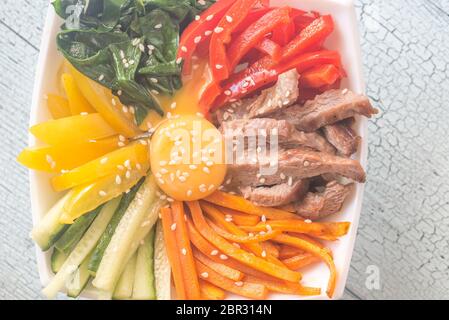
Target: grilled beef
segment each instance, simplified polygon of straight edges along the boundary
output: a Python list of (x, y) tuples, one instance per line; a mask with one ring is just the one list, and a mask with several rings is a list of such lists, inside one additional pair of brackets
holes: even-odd
[(334, 173), (359, 182), (365, 182), (365, 172), (358, 161), (329, 154), (322, 152), (317, 152), (304, 148), (295, 148), (297, 149), (279, 150), (278, 163), (278, 167), (276, 173), (271, 175), (261, 176), (259, 172), (261, 167), (273, 167), (275, 163), (270, 163), (269, 159), (256, 157), (248, 159), (248, 153), (243, 157), (238, 159), (232, 164), (228, 165), (228, 183), (237, 186), (269, 186), (287, 182), (291, 185), (293, 181), (317, 176), (328, 173)]
[(268, 207), (281, 206), (302, 199), (307, 192), (309, 187), (309, 181), (306, 179), (293, 182), (291, 186), (287, 183), (283, 183), (276, 185), (272, 186), (250, 187), (252, 186), (240, 187), (242, 195), (256, 205)]
[(344, 122), (339, 122), (337, 123), (328, 125), (323, 127), (323, 131), (325, 136), (330, 143), (337, 149), (339, 153), (345, 156), (349, 156), (357, 152), (358, 145), (361, 138), (358, 136), (350, 126), (350, 125)]
[(232, 138), (256, 136), (262, 136), (267, 137), (266, 140), (268, 144), (270, 135), (278, 135), (278, 145), (285, 148), (304, 147), (308, 147), (320, 151), (331, 153), (335, 153), (335, 148), (322, 136), (317, 132), (306, 133), (298, 130), (292, 125), (288, 121), (269, 118), (259, 118), (255, 119), (242, 119), (223, 122), (221, 130), (227, 139)]
[(330, 90), (320, 95), (316, 96), (314, 100), (307, 101), (303, 106), (295, 105), (275, 112), (269, 116), (281, 120), (283, 119), (289, 121), (293, 124), (300, 130), (310, 132), (314, 131), (320, 128), (357, 115), (362, 115), (368, 117), (378, 113), (377, 109), (373, 108), (369, 100), (366, 96), (356, 94), (346, 89), (342, 90)]
[(298, 98), (299, 93), (298, 86), (298, 80), (299, 76), (295, 68), (280, 75), (277, 82), (274, 86), (262, 91), (257, 97), (243, 100), (233, 103), (226, 107), (218, 109), (212, 116), (216, 124), (220, 124), (224, 121), (228, 121), (237, 119), (263, 117), (280, 109), (294, 104)]
[(339, 212), (345, 200), (351, 191), (354, 184), (344, 185), (340, 184), (336, 181), (332, 181), (327, 184), (323, 192), (310, 192), (301, 200), (292, 205), (296, 213), (305, 218), (315, 220)]

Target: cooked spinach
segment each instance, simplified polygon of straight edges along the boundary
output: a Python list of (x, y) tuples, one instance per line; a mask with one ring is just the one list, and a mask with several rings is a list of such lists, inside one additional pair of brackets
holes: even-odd
[(215, 0), (200, 1), (196, 0), (55, 0), (53, 4), (56, 13), (65, 20), (56, 39), (58, 48), (69, 62), (82, 73), (91, 79), (111, 89), (114, 93), (121, 92), (120, 99), (124, 104), (134, 106), (136, 110), (136, 122), (141, 123), (149, 109), (164, 113), (154, 97), (158, 94), (171, 95), (182, 86), (180, 73), (182, 68), (176, 61), (180, 33), (197, 15), (210, 6)]

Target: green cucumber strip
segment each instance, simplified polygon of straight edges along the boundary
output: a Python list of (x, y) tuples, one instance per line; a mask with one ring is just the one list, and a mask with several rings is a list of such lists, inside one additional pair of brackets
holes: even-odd
[(153, 227), (149, 234), (145, 238), (143, 242), (139, 247), (137, 253), (137, 257), (132, 298), (136, 300), (152, 300), (156, 299), (156, 294), (154, 276), (154, 244), (155, 228)]
[(92, 283), (95, 287), (103, 291), (112, 292), (125, 265), (130, 257), (129, 254), (134, 236), (142, 226), (143, 222), (148, 215), (154, 202), (157, 187), (153, 176), (149, 176), (144, 182), (126, 211), (118, 225), (108, 245), (98, 268), (95, 278)]
[(171, 300), (171, 270), (166, 250), (161, 220), (158, 220), (156, 227), (155, 235), (154, 252), (154, 267), (155, 283), (157, 300)]
[(100, 239), (93, 253), (89, 263), (88, 268), (93, 276), (97, 271), (106, 249), (109, 244), (114, 233), (120, 221), (128, 208), (130, 204), (134, 199), (139, 189), (143, 183), (145, 179), (141, 179), (131, 190), (131, 191), (123, 195), (119, 205), (116, 210), (113, 217), (107, 227)]
[(58, 240), (55, 244), (55, 248), (67, 255), (69, 254), (82, 237), (85, 232), (89, 227), (102, 208), (102, 205), (96, 209), (76, 219), (74, 223), (70, 226)]
[(88, 283), (91, 276), (88, 269), (88, 265), (90, 256), (88, 256), (82, 263), (75, 272), (73, 276), (66, 284), (67, 296), (73, 298), (77, 298), (84, 289)]
[(56, 274), (60, 269), (64, 263), (67, 258), (68, 255), (67, 255), (60, 251), (55, 248), (53, 251), (51, 258), (51, 268), (54, 274), (55, 273)]
[(122, 273), (113, 293), (113, 299), (117, 299), (122, 300), (129, 299), (132, 297), (135, 274), (136, 270), (136, 266), (137, 254), (134, 254), (128, 262), (123, 272)]
[(59, 271), (50, 282), (43, 290), (43, 294), (49, 298), (54, 298), (60, 289), (63, 288), (66, 282), (73, 274), (94, 248), (108, 224), (112, 217), (119, 203), (119, 198), (117, 198), (108, 202), (103, 208), (100, 213), (93, 222), (66, 260)]
[(63, 212), (63, 208), (65, 203), (69, 197), (69, 192), (55, 204), (42, 219), (38, 223), (33, 229), (31, 233), (32, 238), (39, 246), (43, 251), (46, 251), (59, 239), (69, 226), (69, 225), (62, 224), (58, 221)]

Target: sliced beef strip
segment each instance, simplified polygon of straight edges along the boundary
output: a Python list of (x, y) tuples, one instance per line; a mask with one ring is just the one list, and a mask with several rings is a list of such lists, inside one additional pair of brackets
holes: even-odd
[(268, 116), (281, 120), (284, 119), (291, 122), (300, 130), (308, 132), (314, 131), (320, 128), (357, 115), (362, 115), (368, 117), (379, 112), (377, 109), (373, 108), (368, 98), (363, 95), (356, 94), (351, 91), (346, 89), (342, 90), (330, 90), (320, 95), (316, 96), (314, 100), (307, 101), (303, 106), (299, 105), (295, 105), (278, 111)]
[(343, 185), (335, 181), (327, 183), (323, 192), (310, 192), (301, 200), (292, 205), (297, 214), (305, 218), (313, 220), (319, 219), (337, 213), (341, 208), (345, 200), (350, 193), (353, 187), (353, 184)]
[(297, 100), (299, 95), (298, 82), (299, 76), (295, 68), (280, 75), (277, 82), (274, 86), (262, 91), (257, 97), (242, 100), (232, 103), (228, 106), (221, 108), (214, 112), (212, 118), (216, 124), (220, 124), (224, 121), (228, 121), (237, 119), (263, 117), (280, 109), (294, 104)]
[(279, 146), (286, 148), (292, 148), (300, 146), (308, 147), (316, 150), (334, 154), (336, 149), (321, 135), (317, 132), (306, 133), (298, 130), (286, 120), (278, 120), (270, 118), (257, 118), (255, 119), (242, 119), (223, 122), (220, 130), (225, 136), (227, 140), (236, 137), (240, 137), (259, 136), (263, 135), (267, 137), (267, 143), (269, 143), (269, 137), (277, 133)]
[(289, 203), (295, 202), (303, 198), (307, 192), (309, 188), (309, 181), (306, 179), (295, 181), (291, 186), (287, 183), (283, 183), (276, 185), (272, 186), (250, 187), (252, 186), (240, 187), (242, 195), (256, 205), (261, 206), (268, 207), (272, 207), (285, 205)]
[(255, 186), (268, 185), (274, 185), (295, 180), (313, 177), (328, 173), (335, 173), (343, 176), (355, 181), (361, 182), (365, 182), (365, 172), (358, 161), (321, 152), (317, 152), (302, 148), (295, 148), (297, 149), (280, 150), (278, 158), (278, 166), (276, 174), (260, 176), (260, 167), (270, 167), (269, 159), (251, 159), (246, 155), (238, 159), (228, 166), (227, 184), (236, 186), (247, 185)]
[(323, 132), (328, 141), (337, 149), (339, 153), (345, 156), (349, 156), (353, 154), (357, 151), (358, 146), (361, 139), (350, 126), (346, 121), (340, 121), (340, 122), (333, 124), (328, 125), (323, 127)]

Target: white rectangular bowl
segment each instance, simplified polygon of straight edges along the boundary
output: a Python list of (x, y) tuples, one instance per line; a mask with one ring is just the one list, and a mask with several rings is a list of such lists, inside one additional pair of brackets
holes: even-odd
[[(332, 14), (335, 24), (335, 31), (326, 43), (326, 48), (340, 51), (343, 64), (348, 76), (341, 85), (358, 93), (364, 93), (364, 83), (362, 71), (358, 27), (353, 0), (272, 0), (271, 4), (277, 6), (287, 5), (301, 9), (318, 11), (323, 14)], [(41, 45), (34, 88), (30, 118), (30, 126), (48, 120), (50, 116), (46, 106), (45, 97), (47, 93), (55, 92), (58, 85), (57, 73), (63, 57), (57, 50), (55, 42), (55, 37), (62, 21), (55, 14), (52, 6), (49, 6), (48, 12)], [(348, 234), (337, 242), (327, 244), (333, 251), (338, 277), (334, 299), (340, 298), (343, 294), (351, 260), (361, 209), (364, 185), (358, 184), (353, 193), (347, 201), (341, 213), (328, 218), (329, 221), (348, 221), (352, 224)], [(49, 183), (50, 174), (30, 171), (30, 189), (33, 224), (36, 225), (47, 211), (61, 195), (54, 192)], [(304, 272), (303, 284), (323, 288), (321, 296), (311, 297), (300, 297), (278, 294), (271, 294), (270, 299), (327, 299), (325, 292), (329, 274), (327, 267), (323, 264), (308, 267)], [(53, 276), (50, 266), (50, 259), (51, 251), (43, 252), (36, 246), (37, 261), (41, 283), (44, 287)], [(367, 150), (367, 121), (363, 118), (358, 118), (355, 130), (362, 137), (361, 150), (353, 157), (361, 162), (362, 166), (366, 168)], [(81, 296), (87, 298), (96, 297), (90, 289)], [(37, 144), (34, 137), (30, 135), (29, 141), (30, 146)]]

